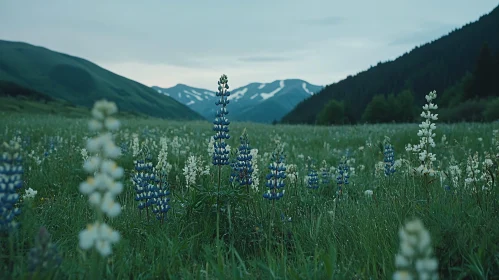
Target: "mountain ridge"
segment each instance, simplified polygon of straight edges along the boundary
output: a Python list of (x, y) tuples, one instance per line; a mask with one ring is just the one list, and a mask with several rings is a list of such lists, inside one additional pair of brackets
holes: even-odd
[[(324, 87), (311, 84), (301, 79), (292, 78), (294, 79), (275, 80), (271, 82), (252, 82), (244, 86), (228, 90), (232, 93), (228, 98), (230, 102), (227, 108), (230, 112), (231, 120), (270, 123), (280, 119), (300, 101), (312, 95)], [(151, 87), (159, 93), (167, 95), (188, 106), (206, 118), (209, 119), (214, 117), (217, 109), (214, 103), (217, 98), (216, 92), (205, 89), (187, 86), (181, 83), (169, 88), (163, 88), (156, 86)], [(272, 110), (268, 110), (271, 104), (276, 107)], [(259, 108), (267, 108), (264, 110)]]
[(0, 81), (10, 82), (22, 87), (46, 94), (55, 99), (67, 101), (74, 105), (90, 108), (96, 100), (104, 98), (116, 102), (120, 110), (139, 113), (155, 117), (175, 119), (203, 119), (199, 114), (172, 98), (165, 96), (160, 96), (147, 86), (135, 81), (112, 72), (88, 60), (67, 54), (51, 50), (42, 46), (37, 46), (24, 42), (17, 42), (0, 40)]

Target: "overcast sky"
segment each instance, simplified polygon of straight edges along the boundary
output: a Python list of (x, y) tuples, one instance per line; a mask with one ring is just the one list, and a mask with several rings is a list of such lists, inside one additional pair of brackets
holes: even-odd
[(87, 59), (111, 71), (150, 86), (170, 87), (180, 83), (216, 91), (218, 77), (224, 73), (228, 75), (230, 88), (236, 88), (252, 82), (269, 82), (280, 79), (299, 78), (318, 85), (327, 85), (366, 69), (380, 61), (393, 59), (416, 46), (439, 37), (490, 12), (498, 4), (496, 0), (350, 0), (346, 1), (322, 0), (224, 0), (143, 0), (83, 0), (79, 1), (61, 0), (0, 0), (0, 39), (26, 42)]

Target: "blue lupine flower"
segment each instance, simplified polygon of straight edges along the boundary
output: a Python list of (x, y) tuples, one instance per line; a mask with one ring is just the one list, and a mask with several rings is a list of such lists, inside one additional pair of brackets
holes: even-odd
[(318, 189), (319, 185), (319, 180), (318, 175), (316, 170), (311, 167), (308, 174), (308, 182), (307, 187), (313, 189)]
[(31, 140), (30, 136), (25, 136), (22, 143), (22, 147), (25, 148), (29, 147), (31, 144)]
[(153, 167), (151, 162), (146, 162), (139, 160), (134, 162), (136, 172), (132, 178), (132, 179), (136, 193), (135, 200), (139, 202), (138, 209), (142, 210), (154, 204), (154, 200), (156, 188), (156, 177), (153, 171)]
[(337, 177), (336, 177), (338, 188), (338, 194), (342, 195), (344, 185), (350, 184), (349, 183), (349, 175), (348, 175), (350, 168), (347, 164), (347, 162), (345, 159), (344, 161), (340, 163), (337, 169), (338, 173)]
[(164, 185), (160, 188), (156, 188), (154, 195), (154, 202), (153, 213), (157, 214), (156, 215), (156, 218), (162, 222), (166, 221), (166, 215), (171, 206), (169, 205), (170, 199), (169, 197), (170, 193), (167, 189), (167, 185)]
[(233, 167), (233, 172), (231, 175), (231, 181), (235, 180), (241, 186), (246, 186), (248, 191), (253, 182), (252, 179), (253, 168), (251, 162), (252, 158), (251, 154), (251, 148), (249, 144), (249, 140), (245, 130), (240, 138), (240, 145), (238, 149), (237, 161), (234, 162)]
[(55, 244), (50, 241), (51, 237), (49, 233), (45, 227), (41, 227), (35, 239), (35, 247), (29, 251), (28, 260), (28, 271), (32, 272), (39, 271), (44, 271), (56, 268), (60, 266), (62, 259)]
[(121, 152), (123, 155), (127, 153), (128, 151), (128, 144), (127, 146), (126, 142), (122, 142), (120, 146)]
[(385, 172), (385, 176), (389, 176), (396, 172), (394, 164), (395, 162), (394, 152), (393, 148), (390, 144), (386, 144), (384, 150), (384, 154)]
[(283, 197), (284, 191), (280, 192), (279, 190), (285, 186), (284, 181), (286, 174), (285, 175), (286, 168), (284, 164), (284, 157), (278, 153), (274, 152), (272, 155), (272, 162), (269, 166), (270, 173), (266, 177), (266, 181), (267, 179), (266, 185), (269, 189), (268, 192), (263, 195), (264, 198), (271, 200), (277, 200)]
[(215, 119), (212, 124), (214, 124), (213, 129), (216, 133), (214, 137), (214, 145), (213, 164), (220, 166), (229, 164), (229, 151), (226, 149), (227, 145), (224, 141), (230, 138), (229, 133), (228, 135), (229, 129), (228, 127), (230, 123), (226, 116), (228, 113), (226, 107), (229, 102), (227, 98), (230, 94), (229, 90), (228, 79), (225, 74), (221, 76), (218, 82), (218, 91), (215, 95), (221, 97), (216, 101), (215, 105), (222, 105), (217, 111)]
[(328, 169), (327, 168), (323, 168), (322, 170), (321, 177), (321, 183), (325, 185), (328, 185), (330, 182), (331, 174), (330, 174)]
[[(20, 214), (20, 209), (14, 207), (20, 196), (16, 193), (22, 186), (23, 181), (21, 177), (23, 173), (22, 158), (19, 152), (4, 152), (0, 158), (0, 230), (5, 231), (15, 228), (17, 225), (14, 220), (15, 216)], [(7, 147), (11, 148), (12, 145)]]

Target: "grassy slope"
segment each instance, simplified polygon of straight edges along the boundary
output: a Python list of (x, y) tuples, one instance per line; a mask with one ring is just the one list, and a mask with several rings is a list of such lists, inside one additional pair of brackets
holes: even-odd
[(30, 88), (54, 98), (68, 101), (72, 104), (87, 107), (91, 107), (96, 100), (104, 98), (117, 102), (120, 111), (137, 112), (156, 117), (182, 119), (201, 119), (202, 117), (184, 105), (166, 96), (159, 95), (152, 89), (139, 83), (117, 75), (83, 59), (52, 51), (45, 48), (33, 46), (25, 43), (0, 41), (0, 81), (9, 81), (23, 87)]

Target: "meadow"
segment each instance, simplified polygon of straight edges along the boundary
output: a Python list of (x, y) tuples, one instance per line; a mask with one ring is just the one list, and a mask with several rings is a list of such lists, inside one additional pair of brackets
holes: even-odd
[[(15, 191), (20, 195), (14, 204), (21, 212), (12, 219), (19, 224), (15, 227), (4, 224), (0, 236), (0, 279), (326, 279), (424, 279), (418, 257), (439, 262), (436, 269), (427, 268), (427, 279), (499, 279), (499, 199), (498, 182), (499, 133), (497, 123), (475, 123), (441, 124), (434, 120), (436, 128), (429, 133), (435, 146), (423, 145), (432, 154), (426, 158), (406, 149), (408, 144), (415, 145), (426, 135), (417, 124), (393, 124), (338, 126), (265, 125), (233, 122), (227, 125), (230, 138), (222, 140), (230, 147), (222, 149), (209, 139), (215, 135), (212, 123), (200, 121), (181, 122), (137, 117), (122, 117), (112, 140), (120, 152), (115, 161), (122, 172), (114, 177), (124, 185), (115, 198), (118, 208), (97, 209), (95, 199), (86, 195), (82, 182), (92, 183), (86, 178), (101, 171), (83, 164), (93, 157), (88, 141), (97, 134), (89, 130), (90, 113), (87, 118), (20, 113), (0, 113), (1, 153), (18, 154), (20, 161), (8, 161), (6, 154), (2, 157), (4, 179), (10, 176), (5, 167), (10, 164), (23, 166), (22, 185)], [(82, 244), (81, 232), (96, 220), (105, 222), (117, 232), (100, 245)], [(426, 230), (414, 238), (424, 243), (408, 249), (400, 239), (412, 234), (409, 223), (415, 219), (421, 221)], [(221, 151), (216, 160), (224, 161), (228, 155), (228, 164), (214, 165), (212, 157)], [(2, 214), (14, 210), (5, 208), (7, 195), (2, 197)], [(398, 232), (406, 224), (406, 234)], [(153, 196), (162, 189), (163, 196)]]

